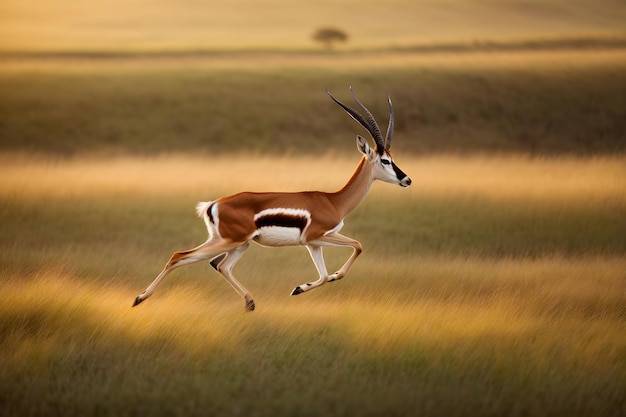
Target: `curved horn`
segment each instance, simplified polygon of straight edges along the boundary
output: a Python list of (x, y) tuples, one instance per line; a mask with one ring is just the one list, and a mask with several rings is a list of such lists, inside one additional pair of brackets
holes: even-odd
[(374, 141), (376, 145), (376, 149), (378, 153), (382, 153), (385, 148), (385, 145), (378, 125), (369, 111), (356, 97), (351, 87), (350, 88), (351, 94), (356, 103), (364, 110), (368, 117), (364, 118), (360, 113), (338, 100), (327, 90), (326, 91), (330, 98), (341, 107), (355, 120), (367, 130)]
[(373, 138), (377, 146), (377, 153), (382, 154), (385, 147), (385, 143), (383, 139), (381, 131), (378, 125), (370, 111), (358, 100), (351, 86), (349, 88), (352, 96), (354, 100), (361, 108), (367, 116), (367, 121), (370, 127), (370, 131)]
[(385, 145), (385, 149), (387, 150), (391, 148), (391, 144), (394, 128), (394, 112), (391, 98), (388, 95), (388, 100), (390, 112), (390, 115), (388, 127), (386, 135)]

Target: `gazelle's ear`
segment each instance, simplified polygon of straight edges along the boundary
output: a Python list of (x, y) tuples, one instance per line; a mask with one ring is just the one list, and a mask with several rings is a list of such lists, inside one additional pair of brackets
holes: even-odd
[(357, 135), (357, 148), (363, 155), (367, 156), (367, 158), (371, 160), (375, 157), (375, 153), (370, 147), (366, 139), (359, 135)]

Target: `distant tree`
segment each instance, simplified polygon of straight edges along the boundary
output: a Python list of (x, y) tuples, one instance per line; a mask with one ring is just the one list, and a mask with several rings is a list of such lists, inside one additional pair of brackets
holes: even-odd
[(314, 33), (312, 37), (314, 41), (322, 43), (328, 50), (332, 49), (334, 43), (339, 42), (346, 42), (348, 39), (348, 35), (343, 31), (339, 29), (330, 27), (320, 28)]

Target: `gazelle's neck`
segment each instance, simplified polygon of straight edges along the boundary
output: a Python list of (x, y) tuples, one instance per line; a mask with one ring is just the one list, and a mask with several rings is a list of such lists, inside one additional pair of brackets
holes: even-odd
[(352, 176), (343, 188), (334, 193), (329, 194), (330, 199), (340, 212), (343, 219), (364, 200), (368, 193), (374, 180), (373, 181), (371, 166), (368, 162), (367, 158), (364, 156), (355, 170)]

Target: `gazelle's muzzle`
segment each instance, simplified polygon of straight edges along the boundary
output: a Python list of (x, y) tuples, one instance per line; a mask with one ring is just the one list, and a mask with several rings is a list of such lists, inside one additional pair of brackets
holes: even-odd
[(392, 166), (395, 173), (399, 181), (399, 185), (403, 187), (408, 187), (411, 183), (412, 182), (410, 178), (393, 162), (392, 161)]

